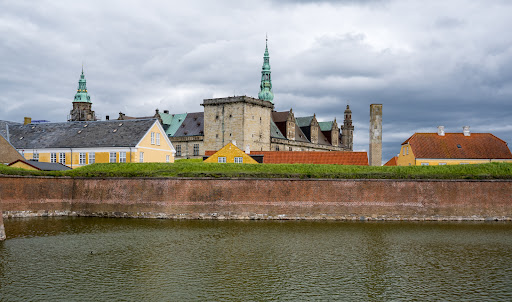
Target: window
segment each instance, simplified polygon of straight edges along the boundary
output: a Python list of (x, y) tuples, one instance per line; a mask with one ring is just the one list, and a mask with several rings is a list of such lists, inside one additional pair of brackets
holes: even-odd
[(169, 163), (170, 161), (170, 155), (166, 155), (166, 162)]
[(139, 157), (139, 162), (142, 163), (144, 162), (144, 152), (140, 152)]
[(421, 163), (422, 166), (427, 166), (430, 164), (428, 163)]
[(34, 152), (33, 155), (33, 160), (35, 161), (39, 161), (39, 153), (38, 152)]
[(66, 154), (64, 153), (59, 153), (59, 163), (63, 164), (64, 165), (65, 165), (66, 159)]
[(176, 145), (176, 156), (181, 156), (181, 145)]
[(437, 165), (446, 165), (446, 163), (440, 163)]
[(79, 155), (79, 164), (81, 165), (85, 165), (86, 163), (86, 153), (84, 152), (80, 152)]
[(235, 163), (243, 163), (243, 157), (235, 157), (234, 160)]
[(406, 154), (408, 155), (409, 154), (408, 145), (406, 148)]
[(218, 163), (226, 163), (226, 157), (218, 157)]
[(405, 155), (405, 147), (403, 147), (402, 151), (402, 155), (406, 156)]
[(119, 155), (119, 162), (122, 163), (126, 163), (126, 152), (120, 152)]
[(156, 145), (160, 145), (160, 133), (156, 133)]
[(110, 152), (109, 161), (109, 163), (115, 163), (116, 161), (116, 152)]
[(51, 153), (50, 158), (50, 162), (52, 163), (56, 163), (57, 161), (57, 157), (56, 153)]
[(276, 146), (275, 149), (277, 151), (279, 151), (279, 146)]
[(289, 147), (289, 151), (292, 151), (292, 147)]
[(155, 133), (153, 132), (151, 132), (151, 144), (154, 145), (155, 143)]
[(89, 155), (89, 164), (91, 164), (95, 163), (95, 152), (90, 152)]
[(468, 163), (460, 163), (460, 165), (466, 165), (470, 163)]
[(198, 156), (199, 154), (199, 144), (194, 144), (193, 149), (193, 154), (194, 156)]

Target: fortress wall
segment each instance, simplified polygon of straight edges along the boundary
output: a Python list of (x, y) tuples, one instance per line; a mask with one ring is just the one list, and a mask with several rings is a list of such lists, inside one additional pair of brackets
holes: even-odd
[(89, 178), (0, 177), (0, 205), (6, 217), (17, 216), (74, 215), (120, 217), (148, 217), (206, 219), (212, 218), (239, 219), (378, 219), (434, 220), (487, 219), (512, 220), (512, 180), (493, 180), (477, 181), (455, 180), (442, 181), (432, 180), (310, 180), (288, 179), (248, 179), (118, 178), (101, 179)]

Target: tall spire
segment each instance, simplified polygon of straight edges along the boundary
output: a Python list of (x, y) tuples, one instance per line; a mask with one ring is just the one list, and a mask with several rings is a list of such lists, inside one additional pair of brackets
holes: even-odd
[(268, 37), (266, 37), (266, 46), (263, 59), (262, 74), (261, 78), (260, 91), (258, 95), (258, 98), (262, 100), (267, 100), (265, 101), (273, 102), (274, 95), (272, 91), (271, 74), (269, 61), (268, 42)]
[(91, 103), (90, 98), (90, 97), (87, 92), (86, 81), (83, 69), (83, 63), (82, 66), (82, 70), (79, 81), (77, 92), (75, 95), (73, 103), (74, 102), (84, 102)]

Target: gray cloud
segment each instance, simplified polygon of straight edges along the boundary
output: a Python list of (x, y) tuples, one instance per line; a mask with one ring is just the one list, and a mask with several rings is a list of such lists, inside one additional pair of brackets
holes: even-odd
[(201, 111), (201, 99), (237, 94), (257, 95), (263, 54), (265, 33), (269, 33), (269, 41), (276, 110), (294, 109), (298, 116), (316, 114), (322, 120), (337, 118), (340, 124), (347, 102), (351, 106), (356, 127), (355, 148), (368, 150), (369, 104), (382, 103), (384, 107), (384, 160), (388, 159), (398, 151), (402, 142), (416, 131), (435, 131), (437, 125), (444, 125), (449, 132), (460, 132), (463, 125), (470, 125), (473, 132), (491, 132), (511, 143), (512, 83), (512, 38), (505, 34), (512, 25), (509, 17), (512, 10), (510, 2), (473, 1), (471, 7), (461, 0), (447, 2), (395, 1), (269, 1), (254, 3), (227, 1), (194, 1), (166, 4), (151, 0), (143, 3), (81, 2), (65, 5), (51, 1), (3, 3), (0, 15), (0, 119), (21, 121), (24, 116), (55, 121), (66, 121), (83, 61), (94, 110), (101, 116), (116, 116), (119, 110), (131, 115), (150, 115), (156, 108), (179, 112)]

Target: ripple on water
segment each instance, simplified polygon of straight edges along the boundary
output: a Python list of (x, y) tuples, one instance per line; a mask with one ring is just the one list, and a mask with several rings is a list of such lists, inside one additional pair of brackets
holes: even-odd
[(5, 223), (10, 239), (0, 245), (0, 300), (92, 300), (208, 300), (229, 301), (252, 300), (339, 300), (362, 301), (407, 300), (512, 301), (512, 224), (502, 223), (321, 222), (299, 221), (190, 221), (78, 218), (32, 218), (28, 219), (8, 219)]

